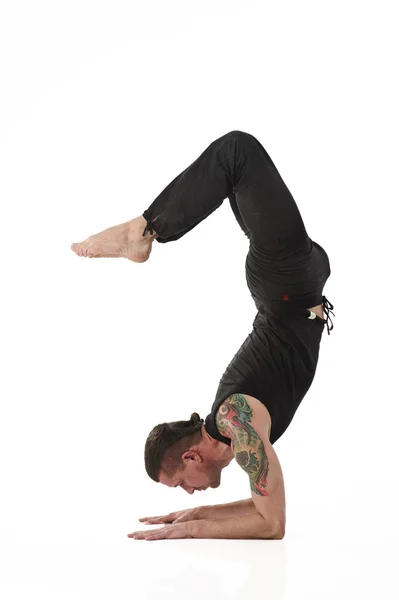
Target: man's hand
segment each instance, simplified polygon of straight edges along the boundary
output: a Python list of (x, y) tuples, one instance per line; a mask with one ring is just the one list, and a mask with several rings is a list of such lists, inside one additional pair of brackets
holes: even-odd
[(145, 524), (150, 524), (173, 523), (179, 523), (194, 520), (200, 518), (197, 513), (198, 513), (198, 508), (192, 508), (173, 512), (163, 516), (140, 518), (139, 521)]
[(175, 524), (175, 523), (162, 528), (149, 530), (145, 531), (139, 531), (128, 534), (128, 538), (152, 540), (171, 539), (193, 538), (189, 530), (189, 522), (180, 522), (182, 523)]

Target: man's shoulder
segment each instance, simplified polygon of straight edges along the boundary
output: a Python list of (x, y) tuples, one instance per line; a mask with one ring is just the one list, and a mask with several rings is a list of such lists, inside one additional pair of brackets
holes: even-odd
[(215, 422), (217, 428), (220, 434), (231, 439), (233, 436), (233, 429), (235, 425), (246, 423), (251, 425), (260, 435), (265, 435), (268, 440), (270, 439), (271, 423), (272, 425), (270, 413), (264, 404), (256, 398), (247, 394), (237, 393), (231, 395), (222, 401), (216, 413)]

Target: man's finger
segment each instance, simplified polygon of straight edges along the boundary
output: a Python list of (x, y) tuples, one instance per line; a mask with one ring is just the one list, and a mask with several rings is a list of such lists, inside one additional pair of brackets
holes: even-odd
[(152, 519), (148, 519), (144, 521), (141, 522), (144, 524), (157, 524), (167, 522), (165, 519), (159, 518), (154, 518)]
[(129, 538), (134, 537), (137, 539), (143, 539), (148, 537), (149, 536), (153, 536), (158, 534), (159, 533), (163, 533), (161, 532), (165, 530), (163, 529), (157, 529), (153, 530), (139, 531), (133, 532), (127, 535)]

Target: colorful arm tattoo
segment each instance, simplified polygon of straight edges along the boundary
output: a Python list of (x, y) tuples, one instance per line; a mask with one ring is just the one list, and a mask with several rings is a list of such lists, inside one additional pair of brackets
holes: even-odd
[(267, 483), (267, 477), (269, 470), (269, 462), (264, 445), (260, 437), (250, 424), (254, 412), (243, 394), (233, 394), (222, 403), (218, 410), (216, 417), (216, 424), (222, 435), (228, 433), (232, 436), (235, 457), (238, 463), (249, 476), (251, 489), (255, 493), (259, 495), (265, 496), (269, 495), (266, 489)]

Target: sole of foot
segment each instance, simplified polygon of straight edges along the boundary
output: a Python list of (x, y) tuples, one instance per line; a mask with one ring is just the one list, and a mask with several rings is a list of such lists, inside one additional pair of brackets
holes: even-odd
[(148, 260), (152, 250), (152, 243), (157, 234), (142, 236), (146, 223), (145, 218), (139, 217), (126, 223), (109, 228), (99, 233), (94, 235), (79, 243), (72, 243), (71, 250), (81, 257), (96, 258), (126, 258), (134, 262), (143, 263)]

